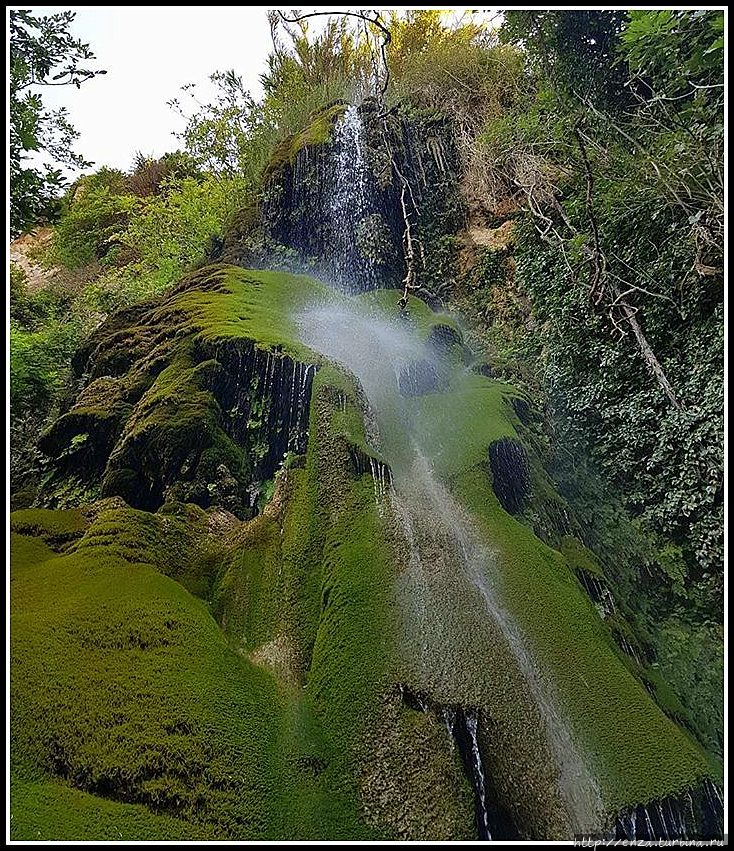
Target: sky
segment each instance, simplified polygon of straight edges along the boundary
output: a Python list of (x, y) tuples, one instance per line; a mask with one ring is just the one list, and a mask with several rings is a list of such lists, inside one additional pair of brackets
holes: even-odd
[(77, 11), (71, 32), (89, 44), (98, 59), (96, 67), (107, 69), (107, 74), (83, 83), (79, 90), (71, 86), (45, 87), (40, 91), (48, 107), (66, 106), (71, 122), (81, 134), (75, 150), (98, 167), (105, 165), (126, 170), (131, 166), (136, 152), (156, 157), (181, 146), (172, 133), (183, 129), (184, 120), (167, 106), (167, 101), (179, 96), (181, 85), (196, 82), (200, 100), (206, 100), (209, 75), (215, 71), (233, 68), (243, 77), (247, 88), (257, 94), (261, 91), (258, 79), (270, 50), (270, 31), (266, 15), (267, 7), (248, 8), (208, 6), (204, 7), (167, 7), (23, 6), (39, 16), (66, 10)]

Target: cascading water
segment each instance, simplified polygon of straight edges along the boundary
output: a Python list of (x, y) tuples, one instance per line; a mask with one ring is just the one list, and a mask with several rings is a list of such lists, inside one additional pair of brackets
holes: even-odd
[[(475, 795), (477, 833), (481, 839), (517, 838), (513, 798), (530, 773), (545, 786), (548, 802), (535, 796), (532, 804), (544, 805), (548, 825), (562, 834), (600, 834), (605, 820), (599, 789), (561, 712), (553, 685), (543, 677), (517, 624), (503, 604), (496, 556), (475, 528), (472, 519), (447, 488), (447, 458), (452, 440), (421, 419), (421, 402), (427, 393), (444, 405), (453, 406), (472, 374), (450, 354), (450, 346), (428, 345), (405, 314), (379, 308), (386, 300), (366, 295), (351, 300), (337, 294), (295, 317), (303, 343), (349, 371), (359, 381), (368, 405), (373, 449), (386, 463), (357, 450), (352, 460), (358, 473), (371, 473), (379, 511), (388, 503), (403, 541), (404, 560), (395, 585), (400, 614), (400, 662), (407, 677), (402, 699), (414, 710), (439, 712), (459, 750)], [(361, 117), (356, 107), (350, 107), (336, 126), (334, 172), (326, 180), (333, 188), (327, 213), (329, 239), (325, 249), (329, 277), (351, 292), (364, 292), (380, 286), (373, 261), (359, 248), (373, 208)], [(679, 798), (670, 798), (620, 814), (614, 828), (619, 838), (685, 837), (687, 818)], [(718, 789), (712, 784), (702, 787), (693, 824), (719, 824)], [(585, 585), (604, 617), (615, 611), (609, 590), (590, 577)], [(512, 780), (503, 789), (495, 770), (505, 749), (524, 760), (522, 765), (503, 763)], [(483, 724), (496, 708), (510, 730), (495, 725), (490, 739)], [(530, 739), (536, 752), (513, 751), (513, 736)], [(450, 410), (437, 417), (451, 424)], [(346, 397), (338, 398), (339, 409), (346, 410)], [(483, 748), (496, 748), (486, 760)]]
[(358, 108), (351, 104), (334, 127), (335, 151), (333, 169), (333, 185), (329, 208), (330, 242), (327, 248), (327, 260), (331, 263), (334, 279), (343, 281), (348, 289), (361, 291), (374, 289), (377, 285), (374, 265), (366, 254), (366, 244), (368, 216), (374, 211), (374, 205), (365, 152), (364, 128)]
[[(471, 521), (434, 472), (430, 458), (438, 447), (426, 445), (417, 415), (419, 396), (401, 394), (401, 379), (419, 362), (429, 360), (436, 374), (448, 376), (454, 390), (472, 377), (463, 366), (453, 364), (439, 351), (431, 350), (404, 318), (336, 297), (333, 303), (314, 306), (297, 318), (303, 342), (349, 370), (359, 380), (379, 429), (380, 451), (391, 469), (390, 501), (407, 547), (406, 565), (398, 580), (398, 597), (402, 612), (403, 645), (412, 680), (439, 702), (456, 703), (459, 694), (467, 705), (479, 705), (483, 699), (480, 685), (472, 682), (477, 665), (468, 663), (468, 635), (479, 655), (500, 644), (524, 680), (525, 701), (545, 729), (545, 736), (559, 773), (558, 783), (570, 825), (580, 833), (597, 827), (601, 806), (596, 786), (580, 758), (550, 690), (535, 667), (520, 632), (498, 599), (495, 559), (472, 529)], [(477, 829), (482, 836), (489, 834), (485, 778), (479, 751), (476, 714), (467, 718), (466, 729), (474, 756), (470, 773), (477, 800)]]

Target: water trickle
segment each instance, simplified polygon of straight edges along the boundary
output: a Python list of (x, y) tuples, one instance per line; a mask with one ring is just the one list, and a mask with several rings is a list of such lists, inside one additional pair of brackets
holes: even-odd
[(694, 839), (711, 840), (723, 836), (723, 803), (717, 786), (707, 779), (699, 786), (679, 796), (671, 796), (629, 809), (619, 814), (615, 827), (615, 835), (617, 839), (661, 841)]
[(477, 819), (479, 838), (491, 840), (492, 836), (489, 827), (489, 820), (486, 791), (485, 776), (482, 760), (477, 737), (477, 713), (472, 711), (466, 713), (466, 725), (471, 743), (471, 767), (474, 780), (474, 787), (476, 791)]

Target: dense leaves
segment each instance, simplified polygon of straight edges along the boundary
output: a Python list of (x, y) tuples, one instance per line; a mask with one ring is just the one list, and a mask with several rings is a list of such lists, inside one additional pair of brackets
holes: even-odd
[[(546, 59), (557, 57), (546, 69), (540, 64), (524, 101), (485, 136), (489, 154), (505, 171), (506, 184), (521, 187), (520, 200), (530, 208), (536, 227), (523, 230), (517, 269), (543, 330), (545, 380), (568, 440), (589, 450), (645, 527), (675, 542), (684, 556), (690, 582), (707, 587), (709, 602), (721, 599), (723, 426), (722, 417), (723, 316), (721, 279), (723, 172), (721, 89), (723, 70), (719, 13), (633, 12), (622, 29), (614, 25), (616, 58), (607, 57), (615, 69), (624, 69), (632, 99), (624, 109), (608, 106), (607, 90), (593, 85), (583, 97), (560, 71), (570, 58), (568, 41), (557, 47), (552, 39), (541, 39)], [(563, 17), (565, 13), (511, 13), (508, 36), (536, 38), (539, 24)], [(588, 20), (587, 39), (579, 38), (578, 67), (588, 62), (586, 40), (598, 41), (597, 27)], [(651, 365), (654, 356), (679, 403), (672, 405)]]
[[(69, 29), (75, 15), (72, 11), (37, 17), (28, 10), (10, 10), (10, 132), (11, 232), (14, 236), (33, 225), (52, 203), (64, 181), (59, 166), (82, 167), (85, 163), (82, 157), (74, 153), (72, 145), (78, 134), (68, 120), (65, 108), (50, 110), (45, 107), (38, 87), (52, 85), (73, 85), (78, 88), (83, 82), (105, 71), (91, 69), (87, 63), (95, 58), (88, 46), (72, 36)], [(47, 156), (43, 166), (28, 158), (33, 152)]]

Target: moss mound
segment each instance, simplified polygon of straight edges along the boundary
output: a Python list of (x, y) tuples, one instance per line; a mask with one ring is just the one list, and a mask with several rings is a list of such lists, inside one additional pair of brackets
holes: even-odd
[[(405, 705), (396, 686), (404, 681), (397, 588), (407, 571), (399, 521), (387, 491), (392, 473), (372, 446), (374, 423), (356, 381), (300, 344), (293, 318), (300, 307), (326, 296), (323, 286), (310, 278), (217, 265), (193, 273), (167, 295), (114, 316), (95, 333), (74, 360), (80, 388), (75, 404), (46, 432), (43, 445), (53, 464), (42, 493), (49, 506), (77, 503), (71, 509), (27, 509), (12, 514), (12, 712), (11, 749), (13, 838), (158, 839), (464, 839), (474, 835), (471, 793), (460, 760), (437, 719)], [(464, 369), (468, 359), (457, 323), (412, 298), (404, 317), (434, 349), (450, 352), (462, 381), (401, 398), (422, 446), (431, 446), (436, 477), (462, 504), (497, 561), (500, 595), (548, 679), (600, 785), (607, 814), (684, 791), (716, 771), (679, 722), (687, 723), (661, 677), (654, 678), (620, 651), (614, 635), (632, 639), (619, 613), (605, 622), (578, 578), (605, 579), (592, 553), (558, 525), (547, 543), (534, 534), (529, 508), (512, 517), (497, 498), (497, 479), (512, 463), (492, 469), (490, 446), (511, 446), (524, 456), (522, 503), (561, 505), (521, 424), (519, 394), (510, 386)], [(562, 834), (564, 827), (540, 728), (524, 726), (515, 674), (484, 636), (456, 582), (444, 587), (442, 601), (466, 628), (456, 690), (431, 699), (477, 710), (478, 740), (504, 807), (510, 803), (522, 835)], [(398, 294), (386, 290), (359, 297), (376, 308), (395, 307)]]
[[(369, 839), (429, 835), (464, 838), (472, 834), (471, 796), (459, 764), (439, 730), (403, 717), (397, 737), (383, 734), (384, 719), (404, 712), (389, 683), (393, 620), (390, 601), (391, 549), (371, 477), (355, 468), (351, 453), (364, 442), (359, 393), (346, 376), (325, 366), (315, 377), (307, 454), (277, 474), (275, 492), (263, 514), (243, 524), (221, 511), (168, 501), (155, 513), (130, 508), (118, 500), (105, 500), (82, 511), (18, 512), (13, 526), (38, 538), (14, 533), (12, 569), (13, 665), (12, 792), (13, 838), (240, 839)], [(419, 792), (411, 791), (410, 776), (386, 778), (380, 754), (388, 753), (392, 763), (402, 765), (406, 753), (423, 776)], [(77, 538), (59, 555), (42, 541), (46, 530), (73, 526)], [(415, 809), (406, 820), (399, 795), (379, 791), (396, 788), (410, 794)], [(439, 745), (425, 768), (426, 736)]]

